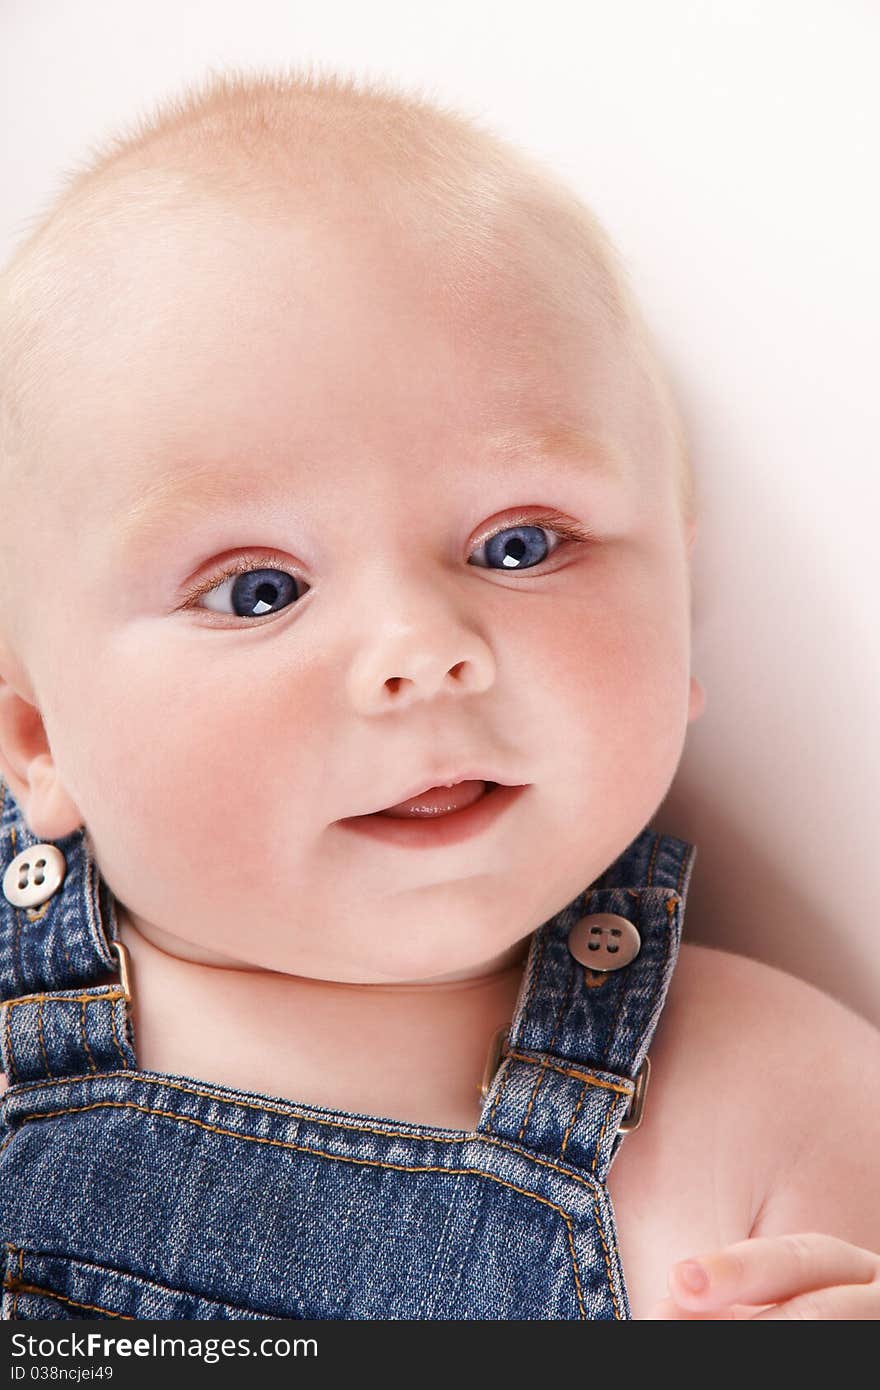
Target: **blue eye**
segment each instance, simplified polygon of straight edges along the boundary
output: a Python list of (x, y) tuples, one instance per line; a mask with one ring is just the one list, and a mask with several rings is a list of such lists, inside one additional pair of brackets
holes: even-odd
[(498, 567), (507, 571), (516, 571), (531, 568), (540, 563), (552, 552), (543, 536), (549, 533), (549, 528), (534, 524), (522, 524), (503, 528), (480, 544), (477, 550), (485, 552), (489, 563), (479, 567), (493, 568)]
[[(210, 597), (221, 596), (220, 607), (208, 604), (200, 605), (229, 616), (227, 604), (231, 603), (234, 617), (258, 617), (274, 611), (279, 611), (300, 595), (299, 591), (303, 586), (287, 572), (278, 568), (268, 567), (264, 568), (248, 568), (228, 574), (222, 582), (200, 592), (196, 597)], [(245, 559), (245, 565), (254, 563)], [(223, 591), (228, 589), (228, 593), (224, 596)]]

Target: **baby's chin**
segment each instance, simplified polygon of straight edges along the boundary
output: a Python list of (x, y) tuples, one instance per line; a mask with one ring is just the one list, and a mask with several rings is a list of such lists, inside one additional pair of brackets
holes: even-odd
[(412, 990), (443, 990), (493, 984), (525, 964), (531, 936), (517, 942), (503, 952), (463, 968), (447, 969), (449, 962), (440, 958), (444, 953), (437, 951), (437, 958), (427, 965), (396, 968), (384, 962), (339, 970), (333, 963), (305, 968), (297, 960), (270, 965), (219, 952), (182, 939), (167, 931), (139, 919), (117, 902), (116, 911), (120, 939), (133, 955), (135, 962), (148, 956), (261, 976), (282, 975), (305, 986), (385, 990), (396, 992)]
[(230, 969), (259, 970), (263, 968), (243, 959), (220, 953), (178, 937), (167, 931), (134, 916), (117, 901), (116, 912), (120, 938), (124, 944), (137, 951), (157, 952), (178, 960)]
[(460, 971), (454, 971), (447, 974), (438, 974), (427, 979), (424, 983), (428, 985), (460, 984), (489, 982), (511, 970), (523, 968), (527, 958), (531, 938), (531, 934), (523, 941), (519, 941), (500, 955), (475, 967)]

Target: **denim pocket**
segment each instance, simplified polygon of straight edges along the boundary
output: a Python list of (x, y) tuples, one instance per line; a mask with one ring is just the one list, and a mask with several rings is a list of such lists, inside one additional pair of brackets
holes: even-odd
[(231, 1305), (125, 1271), (66, 1254), (30, 1250), (6, 1241), (2, 1303), (2, 1320), (63, 1319), (208, 1319), (259, 1320), (270, 1319), (273, 1315)]

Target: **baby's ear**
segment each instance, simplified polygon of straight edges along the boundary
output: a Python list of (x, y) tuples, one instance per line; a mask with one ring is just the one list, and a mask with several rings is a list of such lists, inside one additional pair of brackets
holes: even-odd
[(60, 839), (82, 826), (83, 817), (63, 786), (49, 746), (41, 716), (35, 705), (18, 693), (9, 681), (0, 676), (0, 774), (12, 793), (32, 834), (45, 841)]

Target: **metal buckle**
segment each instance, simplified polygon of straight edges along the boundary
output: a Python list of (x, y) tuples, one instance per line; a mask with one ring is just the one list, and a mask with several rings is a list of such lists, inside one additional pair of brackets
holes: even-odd
[(635, 1086), (630, 1105), (619, 1127), (620, 1132), (628, 1133), (637, 1129), (642, 1120), (645, 1098), (650, 1077), (650, 1060), (646, 1054), (635, 1080)]
[(132, 1006), (132, 997), (130, 983), (130, 975), (129, 971), (130, 963), (127, 949), (121, 941), (115, 939), (109, 942), (110, 950), (116, 954), (119, 964), (119, 972), (121, 985), (127, 1005)]
[(491, 1040), (480, 1089), (481, 1099), (485, 1100), (495, 1075), (503, 1059), (509, 1051), (507, 1036), (509, 1025), (505, 1024), (495, 1032)]

